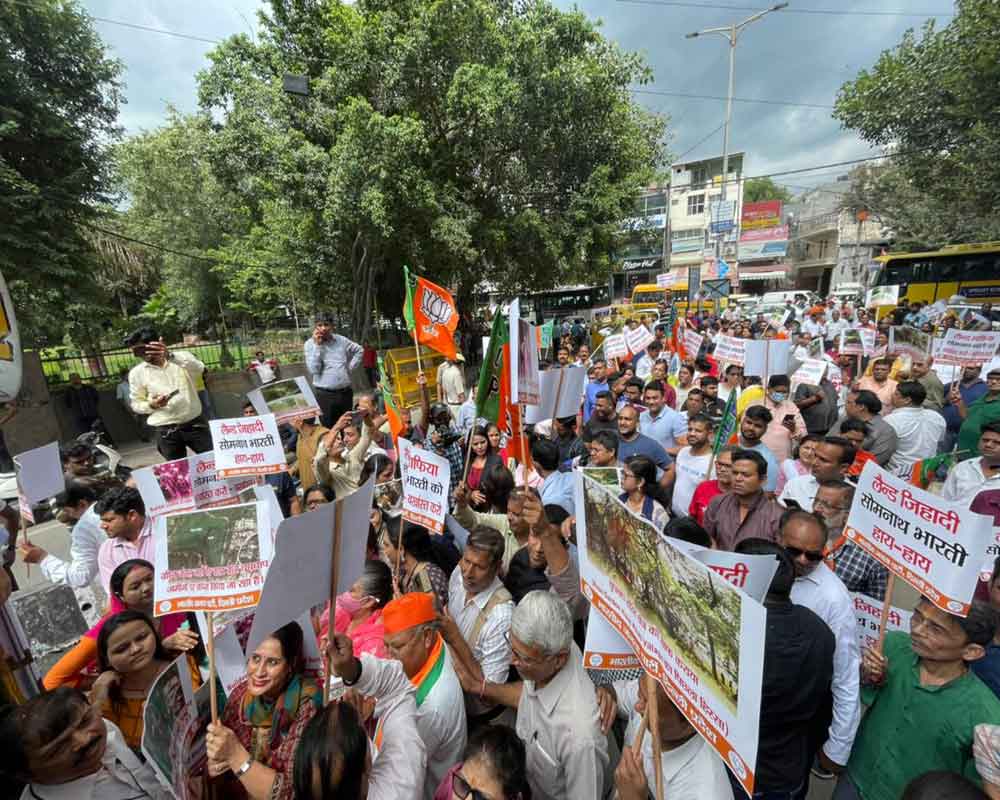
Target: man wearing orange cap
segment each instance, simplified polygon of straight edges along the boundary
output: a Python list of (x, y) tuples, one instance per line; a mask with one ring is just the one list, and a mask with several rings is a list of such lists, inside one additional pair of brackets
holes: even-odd
[(427, 752), (427, 775), (424, 784), (424, 797), (430, 800), (450, 767), (460, 761), (467, 742), (467, 725), (463, 691), (440, 631), (432, 594), (416, 592), (403, 595), (387, 604), (383, 610), (384, 640), (389, 658), (398, 660), (416, 690), (417, 727)]

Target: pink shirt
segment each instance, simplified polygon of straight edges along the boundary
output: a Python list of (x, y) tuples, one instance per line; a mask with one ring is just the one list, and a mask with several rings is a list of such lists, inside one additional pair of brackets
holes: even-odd
[[(338, 604), (335, 609), (334, 622), (334, 630), (338, 633), (343, 633), (349, 636), (352, 642), (355, 654), (368, 653), (379, 658), (387, 658), (387, 652), (384, 642), (384, 626), (381, 609), (376, 610), (373, 614), (352, 630), (347, 631), (352, 618)], [(329, 612), (329, 604), (326, 608), (320, 618), (320, 638), (325, 640), (328, 636)]]
[(98, 555), (98, 563), (101, 585), (110, 597), (110, 578), (115, 568), (122, 563), (128, 560), (138, 558), (155, 564), (155, 549), (152, 531), (152, 518), (147, 515), (144, 519), (144, 523), (139, 535), (135, 542), (120, 538), (110, 538), (102, 543)]
[(791, 414), (794, 418), (795, 432), (794, 437), (797, 441), (807, 434), (807, 429), (797, 406), (790, 399), (777, 404), (766, 397), (762, 405), (772, 414), (772, 419), (762, 437), (762, 441), (772, 453), (779, 464), (790, 457), (793, 434), (781, 423), (785, 416)]

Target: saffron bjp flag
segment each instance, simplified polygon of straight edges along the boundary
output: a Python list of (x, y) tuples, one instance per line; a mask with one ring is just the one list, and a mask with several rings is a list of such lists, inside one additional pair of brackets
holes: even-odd
[(459, 318), (452, 295), (445, 289), (423, 278), (411, 276), (407, 267), (404, 266), (404, 277), (406, 292), (403, 312), (407, 327), (413, 336), (416, 345), (425, 344), (450, 359), (454, 359), (457, 353), (454, 337)]
[(679, 316), (675, 321), (672, 328), (671, 344), (671, 348), (679, 357), (682, 362), (687, 361), (689, 357), (684, 339), (684, 334), (681, 328), (682, 319)]

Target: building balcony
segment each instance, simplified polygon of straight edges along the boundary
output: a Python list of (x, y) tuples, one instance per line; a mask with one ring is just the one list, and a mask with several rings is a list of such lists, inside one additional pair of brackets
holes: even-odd
[(792, 224), (791, 239), (797, 239), (832, 233), (836, 234), (839, 229), (839, 212), (833, 212), (826, 214), (797, 220)]
[(791, 261), (791, 267), (793, 271), (803, 271), (836, 266), (838, 260), (837, 253), (834, 252), (828, 255)]

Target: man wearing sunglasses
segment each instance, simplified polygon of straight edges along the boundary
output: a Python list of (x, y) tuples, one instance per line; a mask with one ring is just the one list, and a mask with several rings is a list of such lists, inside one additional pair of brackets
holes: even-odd
[(824, 551), (827, 541), (827, 530), (822, 520), (814, 514), (799, 510), (789, 510), (781, 519), (779, 540), (794, 564), (795, 578), (791, 592), (791, 602), (811, 610), (827, 624), (835, 637), (832, 690), (833, 698), (833, 716), (826, 741), (817, 755), (819, 766), (813, 771), (818, 777), (829, 778), (842, 771), (847, 763), (861, 717), (860, 700), (860, 653), (853, 601), (844, 584), (824, 562)]

